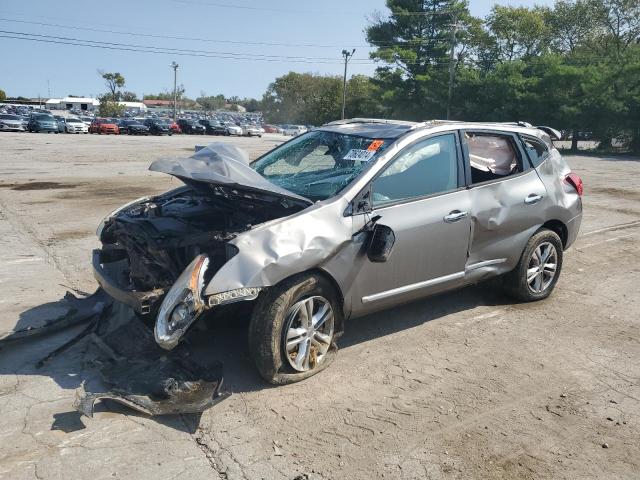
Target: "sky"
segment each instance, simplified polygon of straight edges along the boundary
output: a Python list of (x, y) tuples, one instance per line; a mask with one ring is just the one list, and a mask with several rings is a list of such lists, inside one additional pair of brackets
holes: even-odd
[[(121, 72), (127, 81), (124, 90), (134, 91), (138, 96), (172, 90), (173, 86), (173, 71), (169, 65), (173, 60), (178, 63), (178, 84), (183, 84), (189, 97), (195, 98), (203, 94), (261, 98), (269, 84), (277, 77), (290, 71), (342, 75), (343, 67), (341, 52), (343, 48), (357, 49), (349, 66), (349, 74), (372, 74), (376, 66), (369, 58), (364, 32), (374, 11), (385, 11), (384, 0), (275, 0), (258, 2), (249, 0), (111, 0), (104, 2), (81, 0), (32, 0), (20, 2), (0, 0), (0, 87), (10, 96), (38, 97), (97, 96), (106, 90), (98, 71)], [(495, 3), (518, 6), (533, 6), (532, 2), (521, 0), (470, 0), (470, 8), (472, 15), (484, 17)], [(71, 45), (92, 42), (109, 42), (110, 49)], [(551, 5), (553, 0), (537, 0), (536, 4)], [(25, 37), (42, 41), (22, 40), (7, 37)]]

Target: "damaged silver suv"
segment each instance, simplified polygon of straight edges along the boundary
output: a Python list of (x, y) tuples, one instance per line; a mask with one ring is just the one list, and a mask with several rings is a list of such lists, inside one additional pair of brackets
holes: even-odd
[(522, 123), (484, 124), (435, 121), (422, 123), (361, 119), (334, 122), (288, 141), (250, 164), (245, 153), (230, 144), (213, 144), (189, 158), (158, 160), (149, 169), (175, 176), (186, 185), (161, 195), (137, 200), (108, 215), (97, 230), (103, 247), (94, 251), (93, 266), (98, 283), (113, 297), (155, 320), (155, 339), (162, 348), (173, 349), (197, 320), (210, 311), (222, 311), (237, 302), (252, 302), (248, 347), (263, 378), (277, 384), (301, 380), (325, 368), (336, 353), (335, 339), (342, 333), (348, 319), (498, 276), (505, 290), (523, 302), (544, 299), (553, 291), (561, 271), (564, 251), (574, 242), (582, 219), (582, 180), (569, 169), (549, 137), (560, 135), (555, 130)]

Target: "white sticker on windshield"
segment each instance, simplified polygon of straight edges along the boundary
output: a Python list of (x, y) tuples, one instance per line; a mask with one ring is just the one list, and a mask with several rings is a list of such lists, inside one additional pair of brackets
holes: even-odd
[(351, 149), (343, 158), (344, 160), (367, 161), (373, 157), (376, 153), (376, 151), (365, 150), (359, 149)]

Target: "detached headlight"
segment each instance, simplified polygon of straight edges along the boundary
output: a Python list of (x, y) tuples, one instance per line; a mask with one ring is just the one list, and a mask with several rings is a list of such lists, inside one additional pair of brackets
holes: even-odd
[(193, 261), (183, 272), (169, 291), (163, 301), (158, 314), (154, 331), (155, 339), (159, 346), (170, 351), (176, 346), (181, 338), (192, 324), (205, 309), (205, 304), (201, 296), (204, 285), (204, 276), (209, 264), (209, 258), (205, 255), (199, 255)]
[(208, 303), (210, 307), (247, 300), (254, 300), (262, 289), (258, 287), (249, 287), (247, 288), (242, 288), (215, 294), (208, 297)]

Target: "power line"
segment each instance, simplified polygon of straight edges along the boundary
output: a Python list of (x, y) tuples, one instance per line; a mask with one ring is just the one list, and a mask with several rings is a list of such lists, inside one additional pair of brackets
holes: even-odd
[[(185, 56), (241, 60), (253, 60), (275, 62), (281, 61), (295, 63), (336, 64), (342, 64), (342, 62), (332, 57), (313, 57), (291, 56), (257, 54), (186, 49), (178, 49), (167, 47), (158, 47), (145, 45), (89, 40), (76, 38), (11, 31), (0, 30), (0, 38), (35, 41), (42, 43), (47, 43), (86, 47), (135, 52)], [(352, 62), (357, 65), (373, 65), (379, 62), (369, 60), (359, 59)], [(419, 65), (421, 62), (402, 62), (408, 65)]]
[[(263, 11), (280, 13), (314, 15), (321, 15), (336, 16), (334, 12), (319, 11), (277, 8), (264, 7), (251, 5), (242, 5), (228, 4), (217, 2), (211, 2), (200, 0), (172, 0), (174, 3), (190, 5), (196, 5), (209, 7), (255, 11)], [(436, 12), (391, 12), (392, 14), (402, 16), (428, 16), (449, 14), (452, 10), (441, 10)], [(340, 15), (359, 15), (363, 12), (345, 11), (340, 10)]]
[[(104, 33), (152, 38), (176, 40), (197, 41), (202, 42), (260, 46), (274, 46), (297, 47), (326, 48), (339, 48), (339, 45), (300, 43), (261, 42), (255, 41), (239, 41), (192, 37), (163, 35), (153, 34), (138, 32), (131, 32), (75, 26), (52, 23), (41, 22), (4, 18), (0, 18), (0, 21), (51, 27), (100, 33)], [(361, 45), (360, 48), (365, 48), (369, 45)]]
[(68, 37), (10, 31), (0, 30), (0, 33), (16, 35), (27, 35), (32, 37), (45, 38), (59, 40), (97, 44), (112, 46), (137, 48), (166, 51), (173, 53), (198, 53), (216, 55), (229, 55), (233, 56), (238, 55), (253, 58), (267, 58), (291, 60), (299, 59), (300, 60), (322, 60), (336, 61), (335, 57), (313, 57), (297, 56), (275, 55), (246, 53), (213, 51), (190, 49), (182, 49), (170, 47), (159, 47), (144, 45), (90, 40)]
[[(111, 30), (92, 27), (83, 27), (75, 25), (68, 25), (53, 23), (31, 21), (0, 17), (0, 21), (10, 23), (16, 23), (50, 27), (99, 33), (103, 33), (161, 39), (195, 41), (213, 43), (222, 43), (240, 45), (265, 46), (301, 47), (310, 48), (340, 48), (340, 45), (319, 44), (307, 43), (291, 43), (252, 41), (245, 41), (225, 40), (205, 38), (180, 36), (162, 35), (139, 32)], [(377, 46), (383, 47), (419, 45), (431, 41), (430, 39), (416, 39), (412, 40), (389, 42), (385, 41), (377, 42), (373, 42)], [(348, 45), (348, 47), (359, 48), (370, 48), (372, 45)]]
[(212, 58), (236, 60), (262, 61), (273, 62), (305, 63), (320, 64), (342, 64), (338, 61), (333, 62), (302, 60), (295, 60), (277, 59), (254, 57), (243, 57), (239, 55), (231, 56), (173, 52), (174, 51), (148, 50), (137, 48), (132, 48), (121, 46), (113, 46), (97, 44), (81, 43), (70, 41), (57, 40), (40, 38), (33, 38), (22, 36), (0, 34), (0, 38), (4, 38), (36, 42), (42, 43), (68, 45), (119, 51), (126, 51), (167, 55), (174, 55), (194, 57)]

